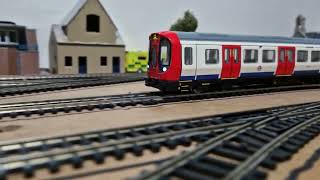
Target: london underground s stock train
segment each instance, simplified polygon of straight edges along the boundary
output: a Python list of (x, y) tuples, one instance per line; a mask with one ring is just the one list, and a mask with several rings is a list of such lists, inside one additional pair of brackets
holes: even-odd
[(175, 32), (167, 31), (165, 32), (154, 33), (150, 35), (149, 60), (147, 76), (145, 81), (146, 85), (154, 87), (167, 92), (208, 90), (206, 89), (226, 87), (232, 85), (248, 85), (257, 83), (272, 84), (284, 82), (320, 82), (320, 39), (278, 37), (230, 35), (189, 32)]

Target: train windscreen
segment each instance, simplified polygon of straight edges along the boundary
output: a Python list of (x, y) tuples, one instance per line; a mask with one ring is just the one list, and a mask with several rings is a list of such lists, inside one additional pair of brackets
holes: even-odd
[(162, 39), (160, 42), (160, 51), (159, 66), (159, 70), (163, 72), (167, 71), (168, 67), (170, 66), (171, 58), (171, 47), (170, 42), (166, 39)]

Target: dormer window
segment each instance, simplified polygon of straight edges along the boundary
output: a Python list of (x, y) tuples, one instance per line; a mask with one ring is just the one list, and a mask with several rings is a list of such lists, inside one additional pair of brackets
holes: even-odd
[(100, 32), (100, 17), (96, 15), (91, 14), (86, 16), (88, 17), (86, 18), (87, 22), (87, 32)]

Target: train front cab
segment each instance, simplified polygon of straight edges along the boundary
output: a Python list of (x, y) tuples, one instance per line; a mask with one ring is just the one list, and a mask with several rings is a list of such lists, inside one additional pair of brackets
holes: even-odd
[(155, 33), (150, 36), (149, 58), (148, 71), (148, 77), (145, 81), (146, 86), (154, 87), (166, 92), (173, 92), (178, 91), (179, 87), (179, 81), (181, 70), (181, 46), (180, 41), (178, 37), (175, 33), (171, 32), (164, 32), (160, 33)]

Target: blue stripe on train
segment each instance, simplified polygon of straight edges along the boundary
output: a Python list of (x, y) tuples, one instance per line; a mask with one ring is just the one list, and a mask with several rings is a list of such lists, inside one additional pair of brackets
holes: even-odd
[[(255, 72), (251, 73), (241, 73), (240, 77), (243, 78), (263, 78), (272, 77), (274, 76), (274, 72)], [(294, 76), (305, 76), (320, 75), (320, 72), (317, 70), (311, 70), (307, 71), (296, 71), (294, 72)], [(219, 75), (217, 74), (213, 74), (215, 75), (201, 75), (197, 76), (197, 80), (214, 80), (219, 79)], [(181, 75), (180, 80), (195, 80), (195, 76), (182, 76)]]
[(308, 76), (319, 75), (319, 71), (317, 70), (310, 70), (306, 71), (296, 71), (294, 72), (294, 76)]
[[(197, 80), (208, 80), (219, 79), (219, 74), (215, 74), (213, 75), (199, 75), (197, 76)], [(195, 78), (195, 76), (182, 76), (181, 75), (180, 80), (194, 80)]]
[(274, 72), (261, 72), (255, 73), (257, 72), (253, 72), (251, 73), (241, 73), (240, 77), (243, 78), (261, 78), (272, 77), (274, 76)]

